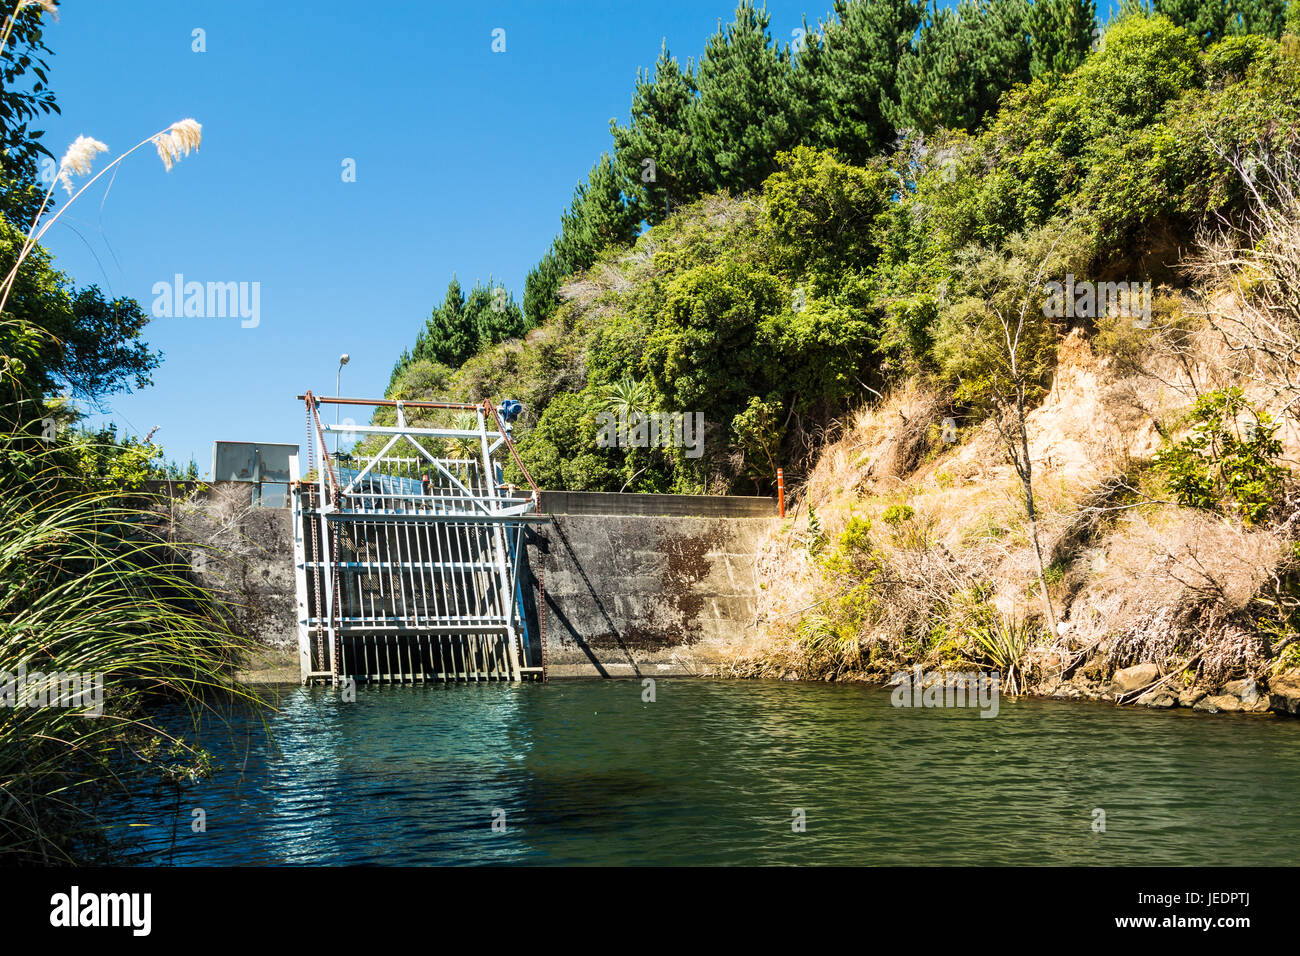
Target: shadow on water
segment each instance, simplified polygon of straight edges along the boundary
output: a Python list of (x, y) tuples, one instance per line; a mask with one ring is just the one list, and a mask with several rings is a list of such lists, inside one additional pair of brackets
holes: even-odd
[[(546, 684), (359, 688), (356, 703), (342, 703), (333, 689), (283, 688), (268, 738), (259, 722), (237, 715), (205, 728), (202, 741), (225, 769), (185, 794), (175, 850), (177, 864), (723, 864), (1300, 864), (1300, 850), (1282, 837), (1300, 826), (1300, 721), (1121, 709), (1093, 704), (1003, 699), (996, 719), (981, 719), (975, 709), (895, 709), (886, 691), (861, 686), (664, 679), (656, 683), (655, 703), (643, 702), (641, 681), (557, 681)], [(114, 810), (115, 830), (131, 826), (149, 860), (165, 862), (170, 852), (173, 801), (143, 794)], [(206, 814), (206, 832), (189, 827), (194, 808)]]

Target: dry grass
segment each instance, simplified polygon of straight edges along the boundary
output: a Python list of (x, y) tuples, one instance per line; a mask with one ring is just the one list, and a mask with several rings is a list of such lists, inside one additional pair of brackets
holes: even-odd
[[(1040, 518), (1061, 625), (1059, 635), (1045, 633), (1031, 598), (1035, 567), (1015, 478), (990, 429), (975, 424), (962, 430), (960, 443), (945, 447), (936, 439), (945, 412), (944, 396), (912, 381), (845, 418), (838, 436), (826, 445), (763, 554), (760, 575), (767, 583), (759, 613), (769, 635), (765, 653), (734, 662), (734, 676), (819, 677), (876, 676), (887, 668), (917, 662), (933, 665), (948, 654), (980, 655), (960, 608), (971, 593), (983, 594), (999, 621), (1029, 630), (1028, 660), (1060, 657), (1074, 665), (1086, 662), (1096, 677), (1144, 660), (1178, 668), (1190, 662), (1202, 681), (1214, 684), (1267, 667), (1270, 646), (1256, 626), (1260, 596), (1282, 572), (1292, 552), (1292, 527), (1248, 528), (1231, 519), (1145, 498), (1128, 477), (1160, 447), (1156, 421), (1169, 422), (1201, 391), (1239, 382), (1222, 368), (1221, 342), (1197, 328), (1168, 347), (1147, 349), (1142, 367), (1097, 355), (1078, 333), (1063, 341), (1054, 388), (1028, 419)], [(830, 658), (812, 659), (809, 650), (830, 646), (827, 614), (848, 583), (809, 554), (809, 505), (816, 511), (829, 549), (855, 515), (871, 521), (872, 571), (869, 612), (855, 618), (860, 659), (856, 662), (840, 637)], [(915, 517), (893, 526), (882, 519), (890, 506), (908, 506)]]

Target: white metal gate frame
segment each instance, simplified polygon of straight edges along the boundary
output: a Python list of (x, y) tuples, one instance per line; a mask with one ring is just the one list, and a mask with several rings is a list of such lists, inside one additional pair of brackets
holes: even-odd
[[(308, 472), (304, 475), (297, 457), (291, 461), (295, 570), (300, 668), (303, 682), (351, 677), (366, 680), (520, 680), (527, 676), (545, 676), (542, 663), (531, 663), (520, 590), (523, 530), (528, 523), (548, 520), (540, 514), (540, 493), (517, 453), (496, 407), (488, 400), (479, 405), (315, 397), (310, 391), (298, 398), (307, 402)], [(396, 426), (322, 424), (318, 406), (325, 403), (395, 407)], [(359, 468), (343, 468), (326, 443), (329, 432), (388, 437), (383, 447)], [(408, 425), (407, 408), (454, 410), (475, 415), (474, 428), (439, 428)], [(526, 497), (502, 483), (500, 467), (493, 457), (505, 447), (532, 488)], [(428, 449), (447, 440), (475, 443), (477, 455), (460, 458), (439, 457)], [(363, 668), (345, 660), (344, 639), (362, 646)], [(417, 453), (414, 458), (393, 455), (404, 442)], [(315, 451), (320, 450), (321, 467), (314, 469)], [(370, 649), (377, 667), (368, 669)]]

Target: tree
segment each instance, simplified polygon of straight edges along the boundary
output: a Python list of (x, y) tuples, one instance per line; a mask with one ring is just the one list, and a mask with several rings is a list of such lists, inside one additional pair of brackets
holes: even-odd
[(578, 186), (569, 209), (562, 215), (560, 235), (555, 244), (556, 257), (565, 268), (566, 274), (573, 274), (591, 266), (600, 252), (610, 245), (624, 246), (631, 243), (637, 232), (638, 216), (624, 199), (618, 177), (608, 153), (602, 155), (589, 173), (586, 181)]
[[(618, 449), (600, 447), (597, 442), (595, 411), (585, 394), (566, 392), (558, 395), (543, 411), (536, 425), (520, 440), (518, 448), (521, 459), (540, 487), (559, 490), (618, 490), (620, 475), (618, 465), (621, 455)], [(512, 460), (506, 467), (506, 480), (523, 482), (522, 476)]]
[[(53, 157), (40, 141), (44, 132), (31, 129), (31, 123), (41, 116), (60, 112), (47, 80), (48, 66), (44, 56), (51, 52), (43, 41), (42, 9), (38, 6), (30, 6), (12, 12), (12, 29), (0, 63), (0, 152), (4, 157), (4, 169), (31, 168), (43, 157)], [(28, 86), (28, 74), (34, 78)]]
[(509, 291), (490, 277), (486, 285), (476, 282), (469, 295), (465, 296), (457, 279), (453, 274), (442, 305), (431, 313), (411, 350), (403, 353), (390, 376), (389, 390), (393, 389), (403, 377), (408, 366), (418, 363), (457, 368), (482, 349), (507, 339), (522, 336), (528, 327), (523, 312)]
[(1206, 48), (1226, 36), (1252, 34), (1262, 34), (1276, 38), (1281, 35), (1286, 13), (1286, 0), (1153, 0), (1154, 11), (1166, 16), (1177, 25), (1183, 27)]
[(477, 348), (477, 333), (466, 310), (466, 301), (460, 284), (454, 275), (449, 283), (443, 304), (431, 313), (417, 339), (412, 355), (413, 359), (433, 361), (458, 368)]
[[(58, 391), (93, 402), (106, 395), (150, 385), (149, 373), (159, 364), (159, 357), (141, 338), (149, 317), (134, 298), (107, 299), (96, 286), (77, 291), (65, 274), (54, 269), (44, 247), (35, 246), (17, 273), (0, 334), (0, 371), (6, 403), (17, 403), (10, 411), (29, 419), (37, 417), (38, 405)], [(23, 234), (0, 215), (0, 272), (8, 272), (24, 241)], [(18, 424), (5, 415), (6, 425)]]
[(711, 420), (725, 420), (742, 410), (755, 390), (768, 391), (767, 384), (784, 376), (789, 371), (779, 367), (772, 350), (758, 341), (764, 318), (781, 313), (788, 299), (777, 279), (762, 269), (733, 262), (696, 266), (667, 281), (654, 330), (646, 342), (643, 363), (656, 394), (662, 398), (665, 407), (683, 411), (710, 409)]
[(561, 230), (548, 252), (526, 278), (524, 302), (524, 310), (532, 326), (543, 323), (559, 305), (559, 288), (564, 278), (591, 267), (602, 250), (611, 245), (629, 245), (636, 236), (639, 222), (638, 207), (628, 203), (622, 192), (619, 175), (609, 155), (603, 153), (585, 180), (576, 187), (573, 199), (561, 218)]
[(802, 146), (778, 156), (779, 169), (766, 180), (763, 189), (766, 222), (782, 253), (777, 258), (790, 269), (794, 278), (810, 277), (824, 292), (843, 285), (844, 274), (864, 270), (875, 261), (878, 251), (875, 229), (877, 219), (886, 212), (895, 183), (880, 169), (867, 169), (841, 162), (835, 154)]
[(754, 395), (750, 400), (745, 410), (734, 417), (731, 424), (734, 442), (744, 455), (745, 474), (753, 480), (760, 494), (764, 483), (774, 481), (779, 463), (780, 449), (784, 431), (782, 420), (782, 406), (779, 400), (765, 401)]
[(473, 332), (475, 341), (474, 352), (478, 352), (490, 346), (511, 338), (517, 338), (523, 335), (527, 329), (523, 312), (513, 297), (502, 284), (496, 283), (490, 276), (487, 285), (476, 283), (465, 303), (466, 324)]
[(1030, 74), (1035, 77), (1046, 73), (1067, 74), (1079, 66), (1086, 57), (1093, 42), (1093, 32), (1096, 27), (1096, 0), (1034, 0), (1027, 20), (1031, 51)]
[(886, 148), (893, 138), (893, 125), (888, 114), (889, 105), (898, 99), (898, 67), (924, 14), (924, 0), (835, 0), (835, 20), (825, 26), (820, 44), (807, 46), (797, 63), (796, 74), (807, 69), (814, 72), (816, 93), (815, 108), (821, 121), (805, 142), (835, 148), (843, 158), (859, 166)]
[(690, 112), (694, 104), (696, 91), (690, 63), (683, 71), (664, 43), (652, 76), (639, 71), (634, 91), (629, 124), (621, 127), (611, 120), (610, 125), (615, 147), (614, 160), (619, 184), (639, 219), (654, 224), (663, 220), (675, 205), (681, 205), (703, 195), (704, 189), (701, 174), (697, 168), (690, 130)]
[(708, 190), (729, 189), (738, 193), (756, 188), (774, 167), (776, 153), (796, 145), (796, 131), (792, 122), (792, 66), (788, 50), (779, 49), (768, 35), (769, 14), (754, 8), (751, 0), (744, 0), (737, 8), (734, 21), (710, 37), (695, 74), (700, 97), (688, 117), (697, 164), (704, 172)]
[(1287, 0), (1234, 0), (1231, 4), (1232, 15), (1229, 21), (1228, 35), (1263, 35), (1275, 38), (1282, 36), (1288, 15)]
[(150, 319), (136, 300), (128, 298), (106, 299), (98, 287), (93, 285), (75, 294), (63, 328), (54, 330), (63, 346), (62, 354), (55, 367), (61, 383), (71, 394), (88, 399), (150, 385), (149, 373), (159, 365), (161, 359), (139, 338)]
[(940, 127), (974, 130), (995, 106), (1003, 92), (1030, 79), (1031, 54), (1028, 39), (1028, 0), (961, 0), (955, 10), (933, 8), (913, 47), (905, 51), (899, 65), (898, 98), (888, 111), (896, 125), (928, 133)]
[(1059, 271), (1062, 264), (1058, 248), (1068, 236), (1071, 223), (1065, 222), (1026, 236), (1012, 236), (1005, 251), (971, 248), (962, 260), (962, 275), (969, 295), (945, 314), (936, 337), (935, 354), (945, 372), (959, 381), (956, 397), (990, 412), (990, 418), (1019, 481), (1044, 612), (1052, 633), (1056, 633), (1056, 616), (1047, 586), (1027, 421), (1030, 406), (1045, 393), (1045, 385), (1055, 361), (1056, 332), (1042, 305), (1046, 277)]
[(524, 313), (529, 324), (534, 326), (539, 325), (552, 315), (559, 303), (558, 295), (560, 286), (565, 275), (562, 264), (555, 253), (554, 242), (536, 266), (529, 271), (526, 277), (523, 304)]

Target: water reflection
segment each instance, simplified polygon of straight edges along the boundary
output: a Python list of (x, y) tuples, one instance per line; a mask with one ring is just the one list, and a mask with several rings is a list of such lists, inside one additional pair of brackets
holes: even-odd
[[(895, 709), (880, 689), (809, 684), (659, 680), (656, 703), (643, 703), (639, 681), (553, 682), (549, 684), (360, 688), (355, 703), (342, 703), (331, 689), (284, 689), (271, 720), (272, 744), (257, 721), (238, 715), (206, 726), (203, 741), (226, 769), (186, 796), (174, 856), (180, 864), (719, 863), (1011, 864), (1016, 863), (1153, 864), (1300, 863), (1300, 851), (1282, 838), (1300, 823), (1293, 796), (1300, 784), (1300, 722), (1132, 710), (1090, 704), (1003, 700), (999, 717), (981, 720), (976, 710)], [(118, 812), (118, 821), (151, 823), (143, 842), (155, 861), (169, 858), (171, 800), (144, 796)], [(189, 807), (207, 812), (207, 833), (189, 832)], [(806, 814), (806, 833), (790, 827), (795, 810)], [(1106, 832), (1093, 830), (1094, 810), (1105, 810)]]

